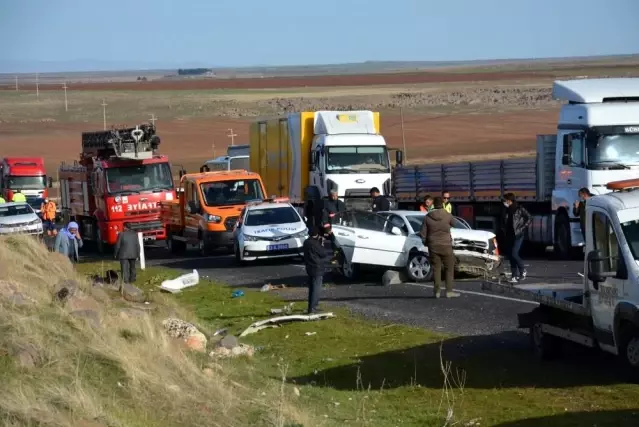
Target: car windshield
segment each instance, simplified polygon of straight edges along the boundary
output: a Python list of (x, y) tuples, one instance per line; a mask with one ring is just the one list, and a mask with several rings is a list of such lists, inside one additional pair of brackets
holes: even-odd
[(294, 223), (300, 222), (301, 218), (295, 209), (291, 207), (285, 207), (283, 208), (273, 208), (253, 209), (249, 211), (245, 220), (245, 226), (259, 226), (274, 225)]
[(639, 220), (634, 220), (620, 224), (627, 243), (635, 260), (639, 260)]
[(390, 172), (387, 149), (385, 146), (337, 146), (335, 147), (327, 147), (326, 164), (327, 173), (336, 174), (359, 173), (386, 173)]
[(145, 164), (131, 166), (116, 167), (106, 169), (107, 187), (109, 194), (135, 194), (145, 192), (169, 190), (173, 188), (173, 180), (168, 162), (167, 163)]
[[(419, 232), (421, 228), (425, 215), (424, 213), (419, 215), (412, 215), (406, 216), (414, 232)], [(467, 225), (457, 217), (453, 217), (453, 228), (460, 229), (470, 229)]]
[(588, 164), (592, 166), (600, 166), (607, 167), (611, 164), (630, 165), (639, 165), (639, 134), (619, 134), (615, 135), (602, 135), (597, 138), (589, 138), (587, 141), (587, 152)]
[(8, 184), (8, 188), (14, 190), (18, 189), (39, 190), (46, 188), (46, 176), (9, 176), (6, 180)]
[(7, 206), (0, 206), (0, 217), (8, 217), (13, 216), (30, 214), (34, 213), (33, 209), (27, 204), (19, 204), (21, 205)]
[(265, 199), (262, 190), (259, 180), (254, 179), (248, 180), (231, 180), (211, 182), (200, 184), (201, 190), (204, 197), (205, 204), (208, 206), (218, 206), (243, 204), (252, 201)]

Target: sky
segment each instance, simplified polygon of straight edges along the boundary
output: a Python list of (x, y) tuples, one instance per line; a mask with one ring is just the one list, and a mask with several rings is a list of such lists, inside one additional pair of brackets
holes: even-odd
[(639, 53), (639, 0), (260, 0), (0, 0), (0, 72), (40, 72), (106, 69), (172, 68), (198, 66), (298, 65), (348, 63), (372, 60), (389, 61), (437, 61), (560, 57)]

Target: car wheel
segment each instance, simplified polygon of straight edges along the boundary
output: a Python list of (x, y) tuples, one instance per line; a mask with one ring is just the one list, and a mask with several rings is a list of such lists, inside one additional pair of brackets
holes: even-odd
[(411, 281), (418, 282), (426, 282), (432, 280), (433, 274), (432, 268), (428, 256), (421, 252), (413, 252), (409, 255), (409, 259), (406, 268), (406, 272)]
[(240, 265), (244, 265), (246, 263), (243, 259), (242, 261), (239, 245), (237, 242), (234, 246), (234, 253), (236, 262)]
[(340, 272), (343, 277), (349, 280), (355, 280), (358, 274), (358, 268), (357, 264), (349, 263), (343, 255), (342, 260), (343, 258), (342, 264), (340, 268)]

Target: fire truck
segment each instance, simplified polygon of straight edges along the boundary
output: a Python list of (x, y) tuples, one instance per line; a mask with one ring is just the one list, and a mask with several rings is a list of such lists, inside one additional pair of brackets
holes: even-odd
[(65, 221), (75, 220), (85, 241), (94, 242), (99, 252), (103, 253), (115, 243), (125, 224), (129, 224), (134, 231), (143, 233), (145, 243), (166, 239), (165, 229), (160, 219), (160, 201), (174, 200), (176, 195), (170, 165), (167, 157), (157, 153), (160, 141), (153, 124), (143, 124), (135, 127), (83, 133), (80, 160), (70, 164), (63, 163), (59, 170), (62, 215)]
[(0, 187), (2, 196), (7, 202), (12, 199), (15, 190), (20, 190), (25, 196), (29, 204), (39, 211), (43, 199), (48, 198), (48, 190), (52, 185), (51, 177), (47, 179), (43, 157), (5, 157), (0, 165)]

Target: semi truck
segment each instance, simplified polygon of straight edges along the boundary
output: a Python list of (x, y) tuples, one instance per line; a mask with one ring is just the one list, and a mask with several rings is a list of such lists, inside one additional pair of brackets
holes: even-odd
[[(307, 217), (314, 217), (313, 211), (331, 190), (335, 190), (348, 207), (370, 207), (370, 189), (377, 186), (386, 197), (391, 195), (391, 165), (386, 141), (380, 133), (380, 116), (378, 112), (366, 111), (318, 111), (290, 113), (283, 117), (255, 121), (250, 126), (250, 157), (251, 171), (261, 174), (270, 197), (287, 197), (295, 207), (303, 208)], [(402, 163), (402, 151), (396, 153), (396, 163)]]
[(608, 183), (606, 187), (609, 193), (590, 198), (586, 206), (586, 233), (584, 268), (581, 283), (577, 280), (573, 283), (548, 283), (528, 285), (505, 285), (492, 281), (483, 282), (482, 288), (490, 292), (512, 296), (538, 302), (539, 306), (528, 313), (518, 314), (519, 328), (528, 329), (535, 353), (542, 358), (552, 358), (559, 354), (562, 340), (571, 341), (587, 347), (598, 348), (618, 356), (636, 374), (639, 370), (639, 178)]
[(573, 215), (573, 203), (578, 200), (578, 189), (586, 187), (595, 195), (607, 193), (606, 183), (636, 177), (639, 173), (639, 84), (638, 78), (610, 78), (555, 81), (552, 90), (552, 98), (565, 101), (560, 110), (556, 135), (537, 135), (536, 157), (526, 158), (443, 164), (401, 166), (394, 169), (394, 193), (400, 207), (413, 210), (427, 194), (434, 196), (445, 190), (449, 192), (457, 214), (475, 228), (498, 232), (503, 209), (501, 201), (506, 193), (514, 193), (517, 199), (534, 217), (525, 239), (532, 243), (554, 247), (554, 252), (561, 258), (571, 257), (584, 244), (578, 216)]
[(62, 163), (59, 169), (62, 214), (65, 221), (72, 219), (78, 222), (83, 239), (94, 242), (99, 252), (103, 252), (116, 243), (118, 235), (127, 223), (135, 231), (143, 233), (144, 241), (149, 242), (166, 239), (165, 228), (160, 219), (160, 201), (174, 200), (176, 195), (168, 157), (156, 153), (161, 142), (153, 124), (143, 124), (135, 127), (82, 133), (80, 160), (70, 164)]
[(221, 156), (217, 158), (206, 161), (202, 167), (200, 168), (200, 172), (217, 171), (244, 170), (249, 170), (250, 168), (249, 156), (247, 155), (230, 156)]
[(43, 157), (4, 157), (0, 166), (0, 184), (1, 194), (6, 201), (11, 201), (15, 191), (20, 190), (25, 196), (28, 203), (37, 211), (39, 211), (42, 203), (45, 198), (49, 197), (48, 189), (52, 187), (52, 179), (47, 177)]

